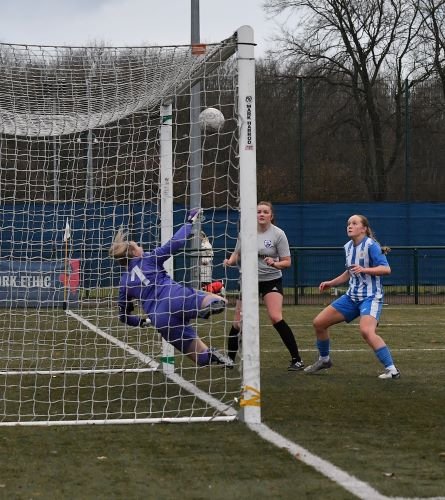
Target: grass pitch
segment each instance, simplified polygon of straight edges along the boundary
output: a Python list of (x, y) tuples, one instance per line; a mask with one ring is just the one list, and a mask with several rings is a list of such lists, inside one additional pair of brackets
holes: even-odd
[[(400, 380), (378, 380), (381, 368), (374, 355), (361, 339), (356, 323), (337, 325), (331, 329), (333, 368), (313, 376), (287, 371), (288, 355), (278, 336), (261, 311), (262, 414), (264, 422), (274, 430), (367, 483), (384, 495), (411, 498), (437, 497), (445, 494), (445, 341), (444, 337), (445, 315), (441, 306), (388, 306), (384, 311), (379, 332), (391, 349), (402, 376)], [(0, 498), (17, 499), (39, 498), (52, 499), (172, 499), (275, 498), (279, 499), (312, 498), (346, 499), (355, 498), (343, 488), (297, 460), (288, 453), (265, 442), (240, 422), (230, 423), (161, 425), (126, 425), (79, 427), (2, 427)], [(285, 308), (285, 317), (296, 333), (304, 361), (308, 364), (316, 357), (311, 320), (321, 307), (299, 306)]]
[[(337, 325), (331, 329), (333, 368), (315, 375), (304, 375), (295, 379), (294, 391), (288, 390), (284, 395), (282, 388), (286, 381), (285, 375), (277, 370), (271, 356), (263, 355), (262, 390), (264, 398), (263, 420), (278, 432), (368, 483), (386, 496), (423, 497), (445, 495), (445, 421), (444, 408), (445, 342), (444, 338), (445, 316), (441, 307), (405, 307), (389, 306), (384, 311), (379, 332), (392, 350), (393, 357), (402, 374), (401, 380), (381, 380), (376, 377), (382, 370), (373, 353), (362, 340), (356, 323)], [(315, 350), (311, 353), (310, 320), (318, 312), (317, 308), (294, 309), (294, 321), (306, 363), (310, 363), (316, 356)], [(269, 354), (278, 353), (280, 347), (275, 338)], [(281, 409), (276, 403), (278, 398), (282, 400)], [(293, 412), (295, 419), (289, 418)]]

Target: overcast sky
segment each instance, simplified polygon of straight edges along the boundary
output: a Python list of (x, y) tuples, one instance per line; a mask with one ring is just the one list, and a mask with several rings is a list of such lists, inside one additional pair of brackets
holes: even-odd
[[(96, 42), (102, 42), (110, 46), (190, 44), (190, 10), (191, 0), (14, 0), (1, 2), (0, 29), (0, 41), (4, 43), (54, 45), (87, 45)], [(262, 6), (263, 0), (200, 0), (200, 33), (202, 42), (216, 42), (229, 36), (239, 27), (246, 24), (251, 25), (254, 29), (257, 46), (256, 55), (260, 56), (265, 54), (266, 50), (273, 47), (272, 37), (277, 28), (277, 22), (267, 18)]]

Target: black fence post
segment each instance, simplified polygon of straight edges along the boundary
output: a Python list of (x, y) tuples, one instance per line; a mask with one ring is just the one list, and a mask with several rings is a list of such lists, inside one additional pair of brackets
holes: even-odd
[(414, 248), (413, 253), (414, 251), (414, 292), (415, 304), (417, 305), (419, 302), (419, 268), (418, 249)]
[(298, 297), (298, 284), (299, 278), (298, 267), (299, 263), (298, 256), (298, 250), (292, 250), (293, 256), (292, 254), (292, 259), (294, 263), (294, 305), (298, 305), (299, 302)]

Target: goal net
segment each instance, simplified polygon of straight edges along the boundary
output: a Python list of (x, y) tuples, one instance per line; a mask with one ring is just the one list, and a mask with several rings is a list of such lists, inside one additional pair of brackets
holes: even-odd
[[(255, 207), (254, 92), (253, 40), (247, 26), (219, 44), (132, 48), (31, 46), (0, 44), (0, 196), (1, 216), (0, 253), (0, 382), (2, 387), (0, 425), (28, 425), (235, 420), (240, 405), (253, 408), (254, 421), (258, 414), (259, 396), (257, 338), (250, 342), (246, 380), (239, 357), (236, 369), (223, 369), (217, 366), (197, 367), (190, 359), (164, 342), (154, 327), (130, 327), (118, 321), (117, 296), (122, 269), (108, 257), (108, 250), (119, 227), (147, 251), (165, 242), (185, 222), (188, 209), (200, 206), (204, 209), (190, 242), (164, 265), (177, 282), (199, 288), (204, 280), (203, 262), (206, 258), (211, 280), (223, 283), (229, 304), (225, 313), (191, 323), (206, 345), (225, 350), (237, 294), (238, 272), (223, 268), (223, 260), (235, 246), (240, 216), (248, 239), (256, 230), (250, 222)], [(200, 129), (199, 112), (210, 106), (222, 111), (225, 119), (222, 129)], [(257, 336), (254, 298), (246, 303), (250, 335)], [(200, 249), (200, 231), (205, 233), (213, 249)], [(245, 73), (244, 85), (239, 78)]]

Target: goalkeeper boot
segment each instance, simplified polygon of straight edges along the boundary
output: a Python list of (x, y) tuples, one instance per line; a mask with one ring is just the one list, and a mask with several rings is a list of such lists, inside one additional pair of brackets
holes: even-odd
[(220, 351), (212, 347), (209, 351), (210, 356), (209, 359), (209, 364), (216, 365), (220, 365), (225, 367), (226, 368), (232, 369), (234, 365), (233, 361), (227, 356)]
[(385, 372), (379, 375), (378, 378), (381, 379), (399, 379), (400, 377), (400, 371), (396, 368), (395, 370), (385, 369)]
[(198, 317), (204, 319), (208, 319), (211, 315), (220, 313), (224, 311), (226, 307), (226, 301), (224, 300), (215, 300), (211, 302), (208, 305), (198, 311)]
[(323, 359), (318, 359), (316, 362), (311, 365), (310, 365), (304, 369), (305, 372), (309, 374), (317, 372), (324, 369), (328, 369), (332, 367), (333, 362), (329, 359), (326, 361), (321, 360)]

